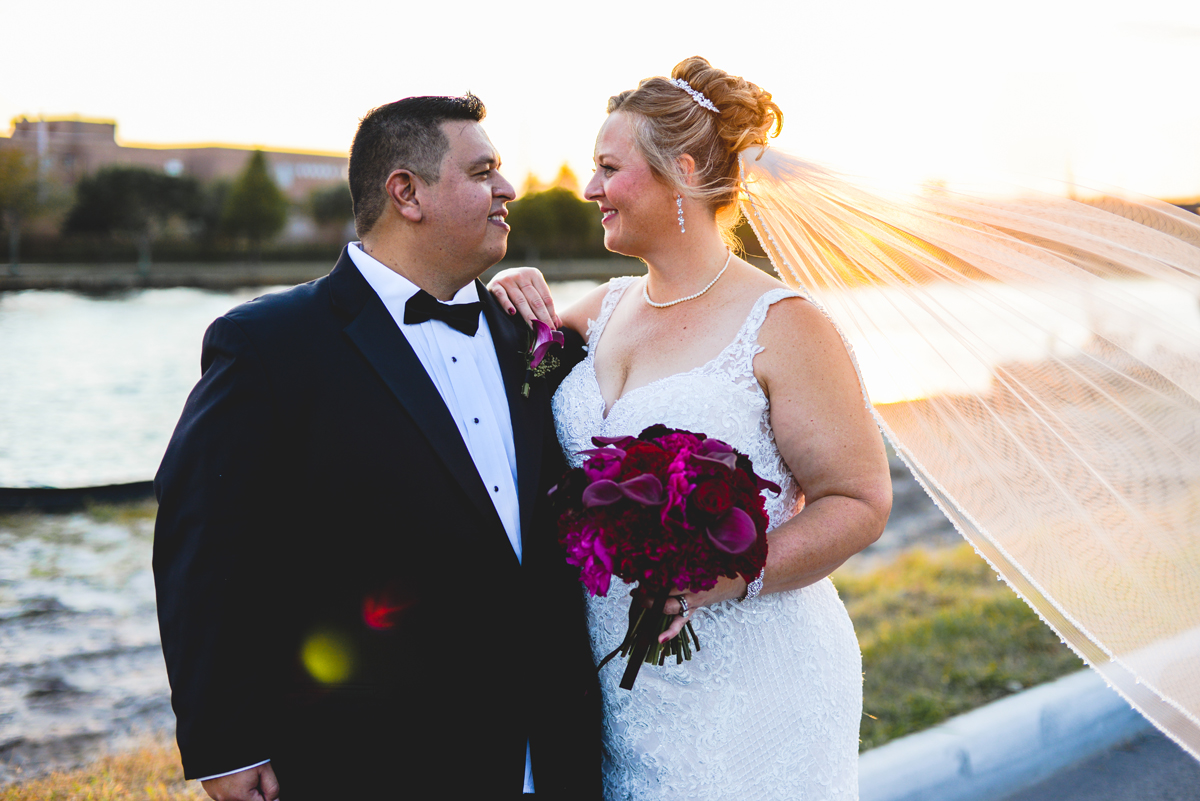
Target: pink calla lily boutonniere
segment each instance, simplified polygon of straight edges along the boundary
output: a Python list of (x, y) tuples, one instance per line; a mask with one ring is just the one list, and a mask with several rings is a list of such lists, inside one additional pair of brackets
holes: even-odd
[(526, 369), (524, 381), (521, 390), (523, 397), (529, 398), (531, 378), (541, 378), (559, 367), (560, 363), (557, 357), (548, 353), (552, 346), (562, 347), (565, 342), (563, 333), (552, 328), (536, 318), (532, 322), (528, 337), (528, 345), (526, 353)]

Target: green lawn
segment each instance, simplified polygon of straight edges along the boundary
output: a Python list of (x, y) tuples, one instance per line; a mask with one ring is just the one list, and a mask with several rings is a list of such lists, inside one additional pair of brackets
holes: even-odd
[(965, 545), (938, 551), (910, 550), (891, 563), (867, 572), (838, 571), (832, 578), (851, 615), (862, 648), (864, 668), (864, 712), (860, 748), (864, 751), (1024, 689), (1080, 669), (1084, 664), (1002, 581), (970, 547)]

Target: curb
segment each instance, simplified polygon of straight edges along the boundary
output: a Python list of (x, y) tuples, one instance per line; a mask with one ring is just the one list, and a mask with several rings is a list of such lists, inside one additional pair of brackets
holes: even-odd
[(1089, 668), (958, 716), (926, 731), (904, 737), (862, 754), (859, 760), (860, 801), (996, 801), (1035, 784), (1065, 768), (1133, 738), (1153, 727), (1151, 723), (1106, 685), (1102, 677)]

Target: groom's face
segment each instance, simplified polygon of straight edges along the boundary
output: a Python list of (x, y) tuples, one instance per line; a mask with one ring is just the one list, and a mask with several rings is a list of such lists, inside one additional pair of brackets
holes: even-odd
[(508, 230), (506, 204), (516, 196), (513, 187), (500, 173), (500, 157), (481, 125), (470, 121), (448, 121), (441, 126), (449, 141), (449, 149), (442, 161), (439, 181), (425, 185), (421, 201), (422, 223), (427, 226), (427, 240), (437, 257), (451, 270), (464, 269), (473, 277), (497, 262), (506, 254)]

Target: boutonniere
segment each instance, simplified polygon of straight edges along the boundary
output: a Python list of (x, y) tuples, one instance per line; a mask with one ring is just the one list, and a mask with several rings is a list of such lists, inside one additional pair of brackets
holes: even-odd
[(529, 397), (531, 379), (543, 377), (559, 367), (561, 363), (556, 356), (547, 354), (552, 345), (563, 346), (565, 342), (563, 333), (552, 328), (539, 320), (534, 319), (527, 334), (526, 365), (525, 377), (521, 390), (523, 397)]

